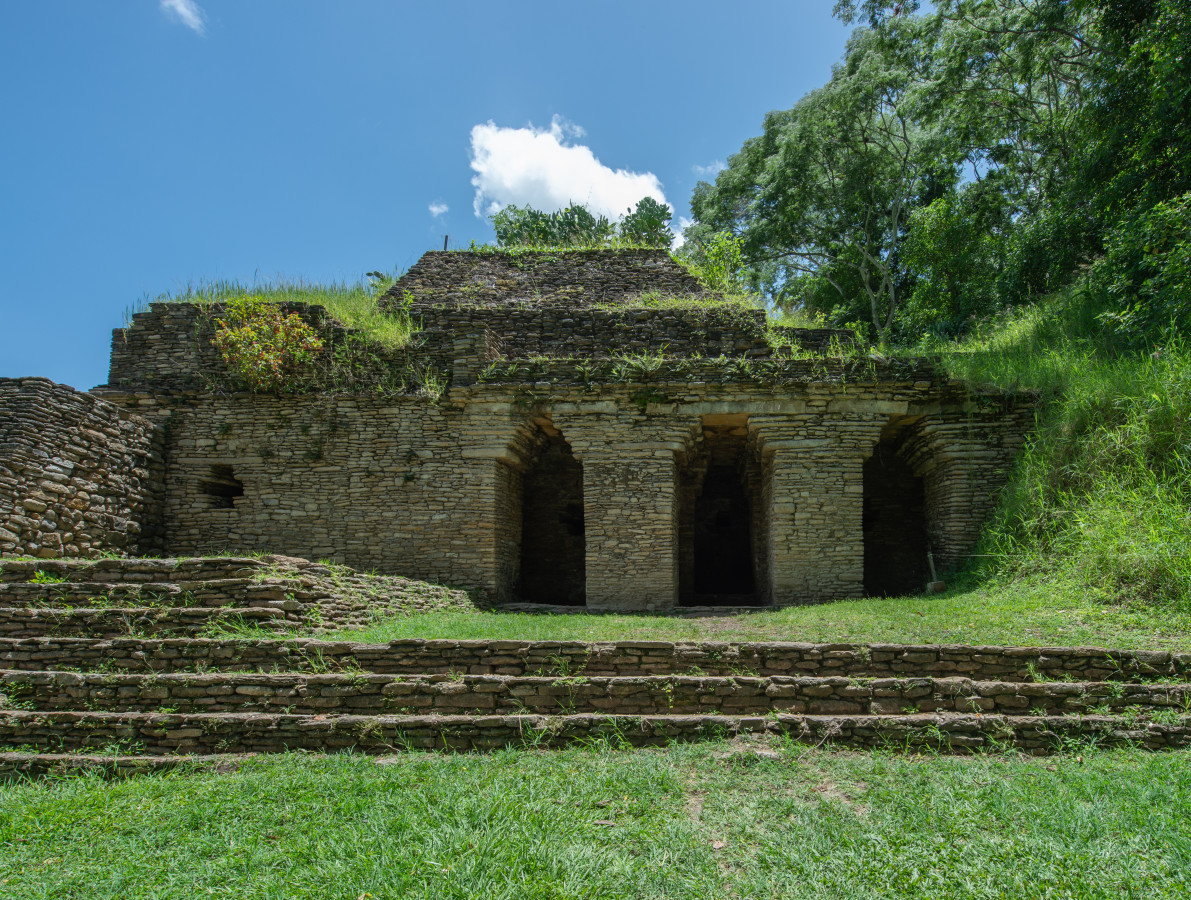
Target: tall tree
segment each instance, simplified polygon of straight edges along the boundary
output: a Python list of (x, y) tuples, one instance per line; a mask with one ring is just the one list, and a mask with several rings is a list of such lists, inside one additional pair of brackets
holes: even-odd
[[(938, 164), (937, 135), (911, 118), (906, 94), (918, 83), (915, 57), (902, 51), (914, 41), (892, 42), (882, 33), (861, 29), (850, 39), (844, 61), (835, 67), (829, 84), (807, 95), (791, 109), (766, 115), (763, 135), (745, 143), (713, 185), (698, 185), (691, 207), (700, 225), (739, 234), (747, 260), (755, 266), (771, 266), (769, 277), (781, 303), (796, 289), (815, 306), (829, 306), (832, 291), (838, 317), (864, 316), (882, 341), (889, 337), (901, 300), (904, 275), (899, 257), (910, 211), (949, 181), (948, 168)], [(901, 26), (909, 30), (922, 26), (916, 19)]]

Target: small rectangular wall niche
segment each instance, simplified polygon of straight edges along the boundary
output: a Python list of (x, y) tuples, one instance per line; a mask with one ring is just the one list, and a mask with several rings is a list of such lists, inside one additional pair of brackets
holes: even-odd
[(681, 606), (739, 606), (763, 604), (765, 538), (761, 491), (763, 476), (761, 461), (748, 447), (747, 415), (703, 416), (702, 438), (696, 450), (680, 465), (679, 506), (679, 597)]
[(520, 571), (519, 598), (529, 603), (581, 606), (586, 602), (586, 556), (582, 466), (561, 434), (551, 428), (543, 431), (544, 438), (522, 479)]
[(871, 457), (863, 464), (863, 489), (864, 591), (868, 596), (897, 596), (921, 592), (928, 579), (925, 483), (914, 472), (902, 455), (907, 420), (895, 420), (883, 431)]
[(211, 509), (232, 509), (236, 499), (244, 496), (244, 487), (242, 482), (235, 477), (233, 467), (229, 464), (215, 464), (210, 467), (208, 478), (199, 482), (199, 488), (201, 493), (208, 497)]

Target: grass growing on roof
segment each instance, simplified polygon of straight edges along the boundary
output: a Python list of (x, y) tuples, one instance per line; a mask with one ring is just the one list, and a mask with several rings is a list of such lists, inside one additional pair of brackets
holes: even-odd
[(963, 897), (1182, 898), (1191, 890), (1191, 769), (1188, 751), (1166, 753), (1078, 751), (1038, 760), (1014, 754), (966, 758), (831, 752), (780, 742), (765, 745), (721, 742), (625, 752), (604, 746), (551, 752), (517, 751), (462, 755), (407, 753), (379, 762), (358, 755), (281, 755), (249, 759), (233, 775), (201, 771), (143, 777), (112, 783), (88, 777), (0, 785), (0, 896), (16, 898), (221, 898), (351, 900), (389, 898), (685, 898)]
[(379, 298), (398, 276), (373, 273), (373, 277), (353, 283), (339, 282), (321, 284), (281, 279), (275, 281), (245, 285), (235, 280), (217, 280), (188, 286), (182, 291), (164, 294), (154, 298), (154, 302), (181, 302), (205, 305), (230, 301), (247, 296), (258, 297), (273, 303), (292, 302), (323, 306), (335, 318), (349, 328), (358, 330), (371, 340), (390, 350), (400, 349), (408, 345), (417, 328), (407, 311), (384, 312), (378, 305)]

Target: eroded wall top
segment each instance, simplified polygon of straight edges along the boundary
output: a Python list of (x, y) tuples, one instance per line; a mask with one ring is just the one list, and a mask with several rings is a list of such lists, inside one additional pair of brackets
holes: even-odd
[(386, 292), (381, 305), (399, 307), (405, 302), (407, 291), (416, 306), (449, 305), (478, 306), (558, 305), (576, 307), (623, 303), (640, 294), (652, 292), (674, 295), (701, 295), (708, 291), (664, 250), (577, 250), (550, 252), (429, 251)]

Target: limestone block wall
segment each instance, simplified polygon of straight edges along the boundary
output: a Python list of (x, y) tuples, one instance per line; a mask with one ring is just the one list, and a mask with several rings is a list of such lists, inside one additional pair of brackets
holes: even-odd
[(168, 399), (143, 395), (120, 398), (164, 426), (166, 459), (163, 553), (190, 556), (233, 551), (275, 553), (312, 559), (328, 559), (358, 568), (468, 587), (493, 588), (498, 581), (495, 527), (499, 472), (496, 453), (507, 453), (517, 423), (475, 417), (413, 397), (393, 398), (237, 395), (199, 394)]
[(555, 416), (555, 423), (582, 464), (588, 605), (602, 608), (667, 609), (677, 605), (679, 581), (679, 500), (677, 454), (686, 452), (694, 439), (696, 420), (686, 416), (649, 418), (639, 413), (597, 413), (579, 416)]
[(46, 558), (96, 555), (102, 552), (141, 553), (155, 549), (162, 491), (160, 454), (156, 451), (154, 428), (150, 421), (127, 413), (111, 403), (42, 378), (0, 379), (0, 556), (31, 555)]
[[(559, 572), (559, 600), (580, 596), (572, 577), (582, 577), (589, 607), (660, 610), (720, 591), (691, 583), (692, 499), (691, 467), (710, 428), (738, 431), (739, 451), (754, 576), (751, 603), (809, 603), (862, 595), (865, 589), (865, 462), (894, 429), (907, 465), (926, 487), (916, 527), (927, 531), (939, 565), (945, 568), (969, 552), (1032, 415), (1032, 408), (987, 408), (922, 366), (868, 367), (803, 359), (751, 380), (702, 363), (649, 383), (577, 383), (547, 366), (538, 378), (518, 372), (515, 380), (453, 387), (440, 403), (414, 397), (300, 396), (154, 392), (105, 394), (162, 426), (167, 461), (162, 552), (184, 555), (231, 551), (282, 553), (488, 591), (503, 599), (522, 599), (526, 582), (548, 583), (549, 572), (525, 570), (525, 516), (534, 517), (537, 531), (581, 522), (583, 576)], [(559, 440), (581, 469), (582, 492), (563, 503), (526, 502), (542, 447)], [(895, 491), (881, 501), (892, 516), (902, 507)], [(535, 589), (535, 601), (548, 600), (549, 591)]]
[[(767, 357), (773, 352), (765, 338), (765, 312), (740, 305), (730, 305), (654, 310), (570, 308), (546, 305), (526, 305), (495, 308), (478, 306), (428, 307), (417, 310), (414, 315), (431, 343), (441, 346), (448, 336), (472, 335), (470, 344), (457, 345), (467, 354), (485, 354), (482, 364), (497, 359), (523, 359), (537, 355), (605, 358), (619, 354), (658, 353), (677, 358), (730, 356)], [(463, 381), (462, 372), (471, 368), (455, 363), (456, 381)]]
[[(662, 354), (670, 361), (702, 359), (714, 369), (713, 359), (723, 357), (753, 361), (769, 359), (775, 351), (766, 338), (765, 313), (742, 304), (665, 309), (599, 308), (554, 304), (531, 300), (499, 304), (419, 305), (412, 312), (419, 329), (409, 347), (396, 351), (376, 351), (374, 363), (394, 370), (430, 366), (441, 373), (450, 373), (454, 384), (473, 384), (492, 362), (548, 356), (606, 360), (617, 355)], [(130, 327), (113, 330), (108, 388), (118, 391), (148, 390), (170, 392), (236, 388), (213, 342), (215, 332), (211, 319), (219, 310), (186, 303), (156, 303), (133, 316)], [(342, 326), (320, 306), (281, 303), (283, 311), (298, 313), (322, 338), (326, 347), (317, 365), (330, 366), (335, 349), (357, 333)], [(834, 344), (850, 344), (852, 332), (829, 329), (785, 329), (781, 329), (780, 343), (796, 343), (805, 351), (824, 353)], [(385, 374), (379, 371), (357, 373), (360, 383), (375, 382)]]
[(827, 412), (823, 410), (783, 416), (765, 415), (750, 418), (750, 427), (757, 430), (763, 456), (772, 456), (772, 479), (768, 542), (771, 595), (778, 600), (798, 598), (808, 602), (863, 596), (864, 544), (862, 524), (863, 498), (863, 462), (869, 457), (889, 414), (856, 402), (851, 410)]
[(101, 641), (53, 636), (26, 639), (0, 638), (0, 669), (34, 671), (71, 668), (133, 673), (206, 672), (364, 672), (414, 675), (451, 674), (484, 675), (633, 676), (684, 673), (696, 668), (711, 676), (774, 675), (862, 678), (920, 678), (965, 676), (973, 679), (1017, 681), (1145, 682), (1155, 680), (1191, 681), (1191, 653), (1117, 650), (1097, 648), (943, 645), (683, 642), (639, 641), (588, 643), (573, 641), (507, 641), (403, 639), (381, 644), (295, 640), (196, 639), (124, 637)]
[(1028, 406), (975, 410), (961, 416), (923, 418), (908, 431), (899, 454), (924, 481), (928, 540), (938, 566), (945, 568), (958, 564), (975, 546), (987, 518), (996, 506), (999, 492), (1033, 424), (1035, 409)]

